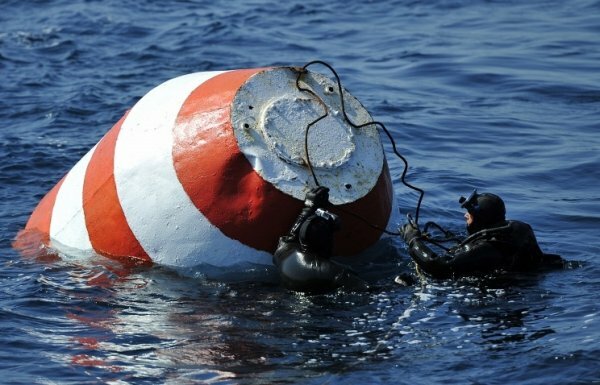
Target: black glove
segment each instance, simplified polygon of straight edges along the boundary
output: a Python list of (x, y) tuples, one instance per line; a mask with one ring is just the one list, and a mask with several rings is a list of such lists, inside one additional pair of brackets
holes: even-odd
[(309, 190), (305, 197), (305, 207), (309, 207), (314, 209), (321, 208), (326, 208), (329, 204), (329, 188), (321, 186)]
[(414, 238), (422, 236), (420, 231), (416, 226), (411, 223), (407, 223), (402, 227), (400, 231), (405, 242), (409, 244)]

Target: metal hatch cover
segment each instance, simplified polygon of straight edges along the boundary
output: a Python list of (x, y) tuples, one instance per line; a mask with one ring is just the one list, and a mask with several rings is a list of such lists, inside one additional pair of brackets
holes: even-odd
[[(315, 186), (305, 158), (305, 133), (308, 125), (325, 114), (324, 105), (328, 110), (328, 115), (309, 128), (308, 151), (312, 167), (320, 184), (330, 189), (330, 201), (337, 205), (353, 202), (363, 197), (375, 186), (383, 168), (384, 154), (379, 135), (374, 125), (368, 125), (357, 130), (344, 119), (337, 84), (319, 73), (307, 72), (301, 77), (300, 84), (302, 88), (308, 88), (320, 98), (323, 104), (309, 92), (300, 90), (296, 84), (298, 71), (289, 67), (278, 67), (265, 70), (254, 75), (240, 87), (232, 103), (231, 120), (239, 148), (260, 176), (281, 191), (303, 201), (307, 191)], [(360, 125), (372, 121), (371, 116), (355, 97), (344, 90), (345, 111), (353, 124)]]

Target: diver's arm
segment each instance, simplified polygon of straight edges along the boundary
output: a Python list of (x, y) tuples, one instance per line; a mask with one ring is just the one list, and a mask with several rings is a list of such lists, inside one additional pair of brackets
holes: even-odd
[(402, 227), (401, 234), (408, 246), (410, 256), (419, 267), (428, 274), (438, 278), (442, 278), (450, 276), (452, 273), (448, 258), (443, 258), (432, 250), (424, 241), (420, 231), (416, 226), (411, 223), (408, 223)]
[(451, 276), (454, 271), (452, 267), (452, 256), (448, 255), (440, 255), (435, 252), (419, 237), (416, 237), (408, 242), (409, 250), (409, 254), (418, 267), (428, 274), (436, 278), (446, 278)]
[(433, 251), (422, 237), (418, 229), (406, 226), (403, 229), (403, 236), (409, 247), (409, 253), (411, 257), (424, 272), (436, 278), (447, 278), (456, 275), (466, 275), (477, 272), (488, 272), (496, 269), (502, 267), (505, 261), (504, 256), (499, 249), (490, 242), (485, 241), (469, 243), (460, 246), (443, 254), (439, 254)]
[(280, 237), (278, 246), (273, 256), (273, 262), (278, 268), (283, 285), (288, 289), (305, 292), (316, 293), (324, 292), (343, 287), (350, 290), (364, 290), (369, 288), (368, 284), (347, 268), (331, 260), (333, 245), (333, 235), (341, 224), (338, 216), (322, 209), (329, 205), (328, 196), (329, 189), (322, 186), (309, 190), (306, 196), (304, 208), (291, 229), (288, 235)]
[(492, 271), (506, 266), (505, 257), (491, 242), (481, 242), (463, 245), (456, 249), (452, 250), (440, 255), (436, 253), (420, 238), (416, 238), (409, 244), (409, 253), (414, 261), (418, 264), (421, 269), (435, 278), (446, 278), (457, 275), (459, 276), (466, 275), (473, 273), (483, 273)]

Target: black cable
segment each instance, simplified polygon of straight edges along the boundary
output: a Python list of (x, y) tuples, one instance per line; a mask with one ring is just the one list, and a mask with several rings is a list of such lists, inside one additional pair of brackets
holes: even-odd
[(302, 75), (307, 72), (305, 68), (303, 68), (303, 71), (299, 72), (298, 76), (296, 80), (296, 84), (297, 88), (301, 91), (307, 92), (313, 95), (316, 99), (324, 108), (325, 114), (316, 119), (308, 124), (305, 130), (304, 147), (305, 159), (310, 172), (317, 187), (321, 185), (320, 184), (313, 169), (312, 162), (311, 164), (308, 148), (308, 134), (311, 127), (315, 124), (329, 115), (329, 112), (327, 107), (320, 97), (313, 91), (310, 89), (301, 87), (299, 82)]
[[(308, 150), (308, 133), (311, 126), (312, 126), (322, 119), (328, 116), (328, 109), (326, 105), (319, 96), (315, 92), (308, 88), (305, 88), (300, 85), (300, 79), (303, 74), (307, 73), (306, 67), (312, 63), (309, 63), (299, 71), (296, 81), (296, 85), (299, 90), (312, 94), (323, 107), (326, 113), (308, 124), (305, 130), (304, 149), (306, 162), (310, 172), (316, 185), (320, 186), (319, 182), (313, 169)], [(338, 206), (335, 208), (344, 213), (352, 216), (362, 221), (367, 225), (377, 230), (385, 233), (389, 235), (402, 235), (398, 232), (393, 232), (372, 223), (368, 220), (357, 214)], [(341, 100), (344, 111), (344, 115), (347, 120), (347, 118), (343, 104), (343, 94)], [(339, 87), (340, 85), (340, 81), (337, 77)]]
[(459, 242), (463, 239), (459, 237), (457, 237), (450, 231), (445, 229), (440, 225), (435, 222), (431, 221), (426, 223), (423, 229), (423, 233), (428, 233), (429, 227), (433, 226), (434, 227), (444, 234), (444, 238), (439, 239), (428, 236), (429, 239), (435, 240), (441, 242), (445, 242), (454, 241)]
[[(300, 72), (296, 82), (297, 86), (300, 90), (310, 92), (323, 104), (321, 98), (312, 91), (306, 88), (301, 88), (299, 82), (301, 75), (307, 72), (307, 67), (308, 67), (314, 64), (319, 64), (323, 65), (329, 69), (335, 77), (337, 84), (343, 116), (347, 123), (356, 129), (362, 128), (366, 126), (373, 125), (380, 126), (387, 136), (392, 145), (393, 151), (396, 156), (401, 159), (404, 164), (404, 169), (401, 178), (401, 182), (407, 187), (419, 193), (419, 197), (415, 213), (415, 223), (418, 227), (419, 214), (421, 205), (425, 192), (421, 189), (410, 184), (405, 179), (408, 169), (408, 162), (405, 157), (401, 155), (397, 149), (395, 141), (391, 134), (383, 123), (377, 121), (373, 121), (358, 125), (352, 122), (348, 116), (345, 109), (345, 105), (341, 81), (336, 71), (327, 62), (316, 60), (308, 63), (302, 67), (302, 71)], [(311, 173), (313, 173), (313, 178), (316, 179), (312, 169), (312, 165), (308, 162)], [(325, 115), (308, 125), (310, 126), (325, 117)], [(305, 142), (305, 154), (309, 153)], [(377, 228), (375, 225), (368, 223), (373, 227)], [(308, 134), (308, 126), (307, 128), (306, 137)], [(307, 161), (309, 160), (307, 156)]]
[[(335, 77), (340, 97), (340, 104), (344, 118), (348, 124), (357, 129), (372, 125), (380, 126), (391, 142), (394, 154), (404, 162), (404, 168), (401, 177), (401, 181), (405, 186), (418, 192), (419, 196), (415, 212), (414, 224), (418, 227), (418, 222), (420, 209), (424, 195), (424, 190), (412, 185), (405, 180), (408, 168), (408, 162), (404, 156), (399, 153), (396, 146), (395, 140), (385, 125), (378, 121), (373, 121), (358, 125), (353, 122), (346, 113), (344, 97), (341, 81), (335, 69), (327, 63), (319, 60), (309, 62), (303, 66), (296, 80), (296, 85), (299, 90), (312, 94), (325, 110), (325, 114), (308, 124), (305, 131), (305, 154), (307, 165), (316, 185), (320, 186), (310, 161), (308, 146), (308, 132), (311, 127), (319, 121), (328, 116), (328, 108), (319, 95), (310, 89), (301, 87), (300, 82), (301, 76), (307, 72), (307, 67), (314, 64), (320, 64), (326, 66), (332, 73)], [(450, 249), (444, 247), (441, 243), (453, 241), (460, 242), (460, 239), (434, 222), (427, 222), (424, 228), (423, 239), (447, 251)], [(393, 232), (376, 225), (359, 215), (338, 206), (337, 209), (362, 221), (369, 226), (388, 235), (403, 235), (399, 232)], [(444, 234), (445, 238), (439, 239), (428, 236), (427, 231), (430, 226), (434, 226)]]
[(344, 213), (352, 216), (362, 221), (367, 225), (374, 229), (382, 232), (386, 234), (391, 235), (401, 236), (402, 234), (399, 232), (394, 232), (381, 227), (372, 223), (365, 218), (353, 212), (346, 210), (340, 206), (336, 206), (336, 209)]

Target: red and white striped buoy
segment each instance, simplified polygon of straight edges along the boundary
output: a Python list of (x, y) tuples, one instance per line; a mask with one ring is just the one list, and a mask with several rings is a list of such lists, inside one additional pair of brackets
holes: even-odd
[[(308, 144), (310, 161), (321, 185), (330, 187), (330, 200), (335, 206), (332, 210), (340, 215), (344, 227), (336, 234), (334, 254), (342, 256), (358, 254), (379, 239), (381, 233), (357, 219), (356, 215), (382, 228), (388, 224), (393, 198), (392, 185), (378, 132), (373, 125), (356, 130), (344, 120), (337, 85), (318, 73), (306, 72), (299, 83), (313, 93), (297, 88), (298, 69), (284, 67), (191, 73), (168, 81), (147, 93), (67, 174), (41, 201), (18, 237), (39, 236), (45, 245), (66, 254), (95, 253), (115, 259), (145, 262), (185, 268), (199, 265), (230, 266), (242, 262), (269, 264), (279, 237), (286, 233), (301, 210), (306, 192), (315, 185), (306, 163), (304, 137), (307, 125), (329, 110), (328, 116), (309, 128)], [(355, 124), (363, 124), (373, 119), (356, 99), (344, 90), (346, 112)]]

